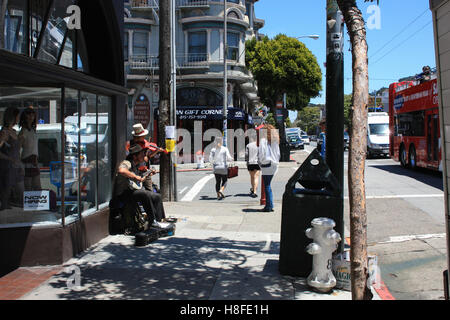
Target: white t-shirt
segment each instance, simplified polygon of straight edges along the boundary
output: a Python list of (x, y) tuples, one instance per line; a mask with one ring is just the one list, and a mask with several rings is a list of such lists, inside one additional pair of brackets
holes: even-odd
[(24, 159), (32, 155), (38, 155), (38, 142), (37, 135), (36, 131), (23, 128), (21, 132), (23, 138), (22, 153), (21, 158)]
[(246, 147), (246, 152), (247, 164), (252, 165), (258, 164), (258, 147), (256, 143), (257, 142), (250, 142)]
[(279, 144), (275, 142), (268, 144), (268, 142), (265, 138), (261, 138), (258, 150), (258, 161), (261, 168), (262, 175), (275, 175), (278, 169), (279, 162), (280, 158), (280, 153)]
[(226, 147), (222, 146), (221, 145), (220, 149), (213, 148), (210, 153), (209, 160), (213, 165), (213, 169), (214, 173), (221, 174), (226, 174), (228, 173), (228, 169), (227, 161), (232, 161), (233, 159), (230, 154), (228, 149)]

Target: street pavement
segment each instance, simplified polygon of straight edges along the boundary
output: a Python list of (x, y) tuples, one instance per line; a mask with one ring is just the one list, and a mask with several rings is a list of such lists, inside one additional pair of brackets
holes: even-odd
[[(170, 237), (162, 238), (144, 247), (135, 247), (133, 236), (113, 235), (107, 237), (81, 254), (66, 262), (61, 271), (37, 288), (22, 297), (21, 300), (71, 300), (75, 299), (110, 300), (296, 300), (351, 300), (351, 292), (335, 289), (328, 293), (318, 293), (306, 285), (306, 279), (281, 275), (278, 270), (281, 222), (281, 205), (280, 194), (275, 199), (275, 211), (268, 213), (257, 211), (262, 207), (259, 203), (259, 198), (241, 197), (234, 198), (230, 195), (225, 200), (219, 201), (209, 196), (196, 195), (192, 201), (168, 202), (164, 204), (167, 216), (173, 216), (178, 218), (175, 235)], [(296, 153), (292, 162), (281, 165), (279, 177), (283, 178), (293, 174), (296, 167), (307, 157), (308, 153)], [(373, 290), (376, 301), (382, 298)], [(203, 193), (214, 194), (212, 190), (204, 190)], [(245, 163), (236, 163), (244, 170)], [(192, 170), (188, 166), (184, 166), (184, 170)]]
[[(25, 300), (46, 299), (94, 299), (191, 300), (351, 300), (351, 292), (336, 289), (328, 294), (317, 293), (307, 286), (305, 279), (279, 275), (278, 268), (280, 240), (282, 196), (286, 182), (306, 158), (312, 147), (304, 151), (292, 152), (292, 162), (282, 163), (273, 181), (275, 212), (269, 213), (257, 212), (261, 207), (259, 199), (249, 197), (249, 178), (243, 161), (235, 163), (240, 167), (239, 177), (231, 179), (225, 193), (225, 200), (219, 201), (215, 198), (214, 181), (210, 166), (197, 171), (196, 164), (178, 165), (178, 202), (165, 202), (166, 215), (178, 217), (176, 233), (173, 237), (161, 238), (145, 247), (134, 247), (134, 237), (121, 235), (109, 236), (78, 256), (65, 263), (61, 272), (21, 298)], [(372, 290), (375, 300), (398, 299), (413, 299), (436, 300), (443, 299), (442, 271), (446, 269), (446, 250), (442, 182), (439, 175), (421, 171), (408, 171), (389, 159), (375, 159), (366, 161), (366, 183), (369, 254), (377, 256), (381, 277), (377, 287)], [(349, 210), (347, 184), (347, 169), (345, 168), (344, 212), (345, 232), (343, 239), (349, 238)]]

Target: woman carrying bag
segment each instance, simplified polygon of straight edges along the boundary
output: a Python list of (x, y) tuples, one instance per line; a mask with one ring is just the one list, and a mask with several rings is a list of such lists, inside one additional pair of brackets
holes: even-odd
[(228, 178), (228, 168), (227, 161), (232, 161), (233, 159), (230, 154), (229, 149), (222, 145), (222, 138), (217, 138), (215, 142), (215, 147), (211, 151), (209, 156), (209, 160), (213, 166), (213, 173), (215, 174), (217, 199), (220, 200), (224, 199), (225, 197), (223, 193), (226, 187)]
[(263, 184), (265, 189), (266, 203), (265, 207), (260, 212), (273, 212), (274, 210), (272, 189), (271, 188), (271, 182), (274, 176), (277, 172), (280, 158), (279, 139), (278, 133), (274, 126), (267, 124), (261, 129), (262, 135), (258, 150), (258, 161), (261, 168)]

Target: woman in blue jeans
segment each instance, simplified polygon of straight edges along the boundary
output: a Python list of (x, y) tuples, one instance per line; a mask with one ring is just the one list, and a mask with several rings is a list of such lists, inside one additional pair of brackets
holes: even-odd
[(274, 176), (277, 172), (280, 158), (279, 139), (278, 130), (275, 129), (275, 127), (267, 123), (261, 130), (261, 135), (260, 142), (258, 150), (258, 161), (261, 168), (263, 184), (265, 189), (266, 203), (265, 207), (260, 211), (265, 212), (274, 212), (273, 195), (271, 186), (271, 182)]

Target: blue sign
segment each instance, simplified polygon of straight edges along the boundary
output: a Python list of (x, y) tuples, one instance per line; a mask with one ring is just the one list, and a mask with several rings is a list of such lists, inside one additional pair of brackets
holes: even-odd
[(397, 110), (401, 109), (404, 105), (404, 99), (403, 95), (399, 95), (395, 97), (394, 102), (394, 108)]

